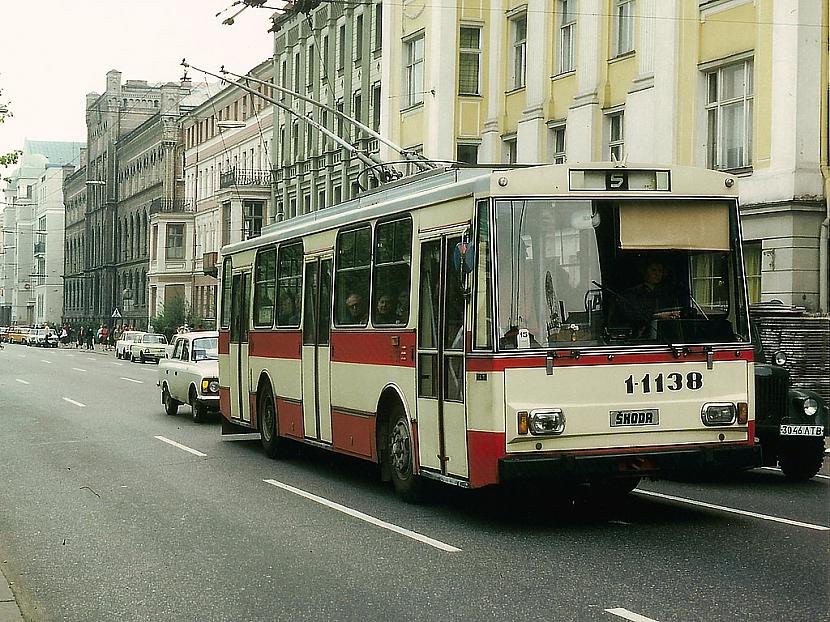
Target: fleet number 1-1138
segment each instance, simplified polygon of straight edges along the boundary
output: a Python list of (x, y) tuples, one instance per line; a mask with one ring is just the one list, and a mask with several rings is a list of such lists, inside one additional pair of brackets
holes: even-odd
[(643, 393), (671, 391), (678, 391), (684, 388), (695, 390), (701, 389), (703, 385), (703, 375), (699, 372), (689, 372), (685, 376), (680, 373), (675, 372), (666, 374), (661, 373), (653, 376), (647, 372), (640, 380), (635, 380), (631, 374), (625, 381), (626, 391), (629, 395), (635, 393), (635, 388), (640, 387)]

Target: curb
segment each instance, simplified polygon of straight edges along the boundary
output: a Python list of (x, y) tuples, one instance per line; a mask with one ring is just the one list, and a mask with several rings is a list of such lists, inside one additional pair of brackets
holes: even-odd
[(2, 571), (0, 567), (0, 622), (23, 622), (23, 618), (9, 583)]

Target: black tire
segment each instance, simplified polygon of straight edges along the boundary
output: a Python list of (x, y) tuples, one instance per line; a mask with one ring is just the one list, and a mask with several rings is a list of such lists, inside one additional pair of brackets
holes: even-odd
[(191, 416), (194, 422), (201, 423), (205, 420), (205, 409), (203, 405), (198, 402), (196, 391), (191, 388), (190, 395), (190, 400)]
[(275, 402), (270, 387), (266, 387), (261, 391), (257, 407), (258, 420), (261, 439), (261, 444), (266, 454), (270, 458), (275, 459), (285, 455), (285, 447), (288, 441), (279, 436), (279, 428)]
[(639, 477), (635, 476), (633, 477), (617, 478), (592, 482), (590, 486), (591, 497), (595, 500), (617, 500), (626, 496), (632, 492), (637, 486), (642, 479)]
[(384, 459), (387, 463), (385, 467), (390, 474), (394, 489), (400, 498), (409, 503), (422, 503), (425, 499), (425, 483), (423, 478), (414, 473), (414, 444), (412, 440), (412, 434), (408, 419), (402, 407), (398, 404), (392, 412), (389, 420), (390, 424), (385, 438)]
[(164, 404), (165, 412), (168, 416), (175, 416), (178, 411), (179, 402), (173, 399), (168, 390), (167, 386), (164, 384), (162, 391), (162, 403)]
[(145, 364), (146, 360), (145, 359), (144, 353), (142, 350), (139, 355), (139, 359), (141, 364)]
[(824, 438), (820, 439), (803, 439), (803, 442), (788, 442), (780, 447), (778, 459), (781, 470), (788, 479), (795, 481), (806, 481), (814, 477), (821, 470), (824, 454)]

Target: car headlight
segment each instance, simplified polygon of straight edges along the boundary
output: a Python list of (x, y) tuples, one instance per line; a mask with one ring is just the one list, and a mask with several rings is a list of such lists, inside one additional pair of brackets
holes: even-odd
[(532, 435), (559, 435), (564, 431), (565, 425), (565, 416), (561, 409), (546, 409), (544, 410), (534, 410), (530, 412), (529, 421), (529, 430)]
[(701, 414), (701, 418), (704, 425), (709, 426), (722, 426), (734, 424), (736, 417), (736, 406), (732, 403), (707, 403), (702, 407)]
[(774, 357), (774, 361), (776, 365), (781, 366), (785, 365), (787, 362), (787, 356), (786, 352), (780, 350), (775, 352)]
[(219, 384), (218, 380), (214, 379), (203, 379), (201, 384), (203, 393), (218, 393), (219, 389)]
[(802, 406), (804, 414), (811, 417), (816, 415), (818, 411), (818, 401), (813, 398), (809, 397), (803, 400)]

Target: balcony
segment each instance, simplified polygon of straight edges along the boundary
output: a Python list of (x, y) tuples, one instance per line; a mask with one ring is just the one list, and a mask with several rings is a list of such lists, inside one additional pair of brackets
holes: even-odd
[(195, 206), (191, 200), (175, 199), (162, 199), (159, 198), (151, 200), (149, 212), (150, 214), (165, 213), (191, 213), (195, 212)]
[(203, 254), (203, 258), (202, 262), (204, 275), (216, 277), (218, 276), (218, 270), (217, 266), (218, 254), (217, 252), (207, 252)]
[(45, 241), (34, 242), (33, 251), (34, 255), (40, 255), (45, 254), (46, 250), (46, 245)]
[(225, 189), (237, 186), (270, 186), (272, 174), (270, 170), (237, 170), (235, 168), (220, 174), (220, 189)]

